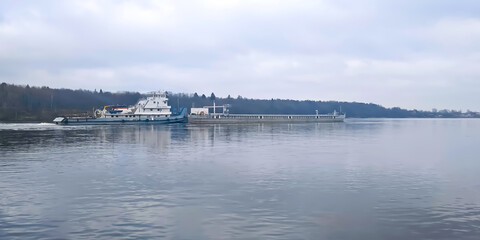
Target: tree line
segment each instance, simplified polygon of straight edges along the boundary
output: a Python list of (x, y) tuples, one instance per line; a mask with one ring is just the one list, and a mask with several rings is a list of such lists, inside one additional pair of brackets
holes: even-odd
[(244, 114), (248, 113), (257, 114), (315, 114), (316, 109), (321, 114), (331, 113), (334, 111), (346, 113), (347, 117), (364, 118), (448, 118), (471, 117), (480, 117), (480, 113), (468, 111), (464, 113), (460, 111), (450, 110), (433, 111), (413, 110), (402, 109), (398, 107), (386, 108), (380, 105), (372, 103), (347, 102), (341, 101), (323, 101), (301, 100), (279, 99), (254, 99), (244, 98), (240, 96), (233, 98), (230, 95), (225, 98), (216, 98), (213, 92), (208, 98), (204, 93), (200, 97), (197, 93), (191, 94), (178, 94), (170, 93), (169, 98), (173, 108), (174, 103), (179, 106), (197, 107), (208, 106), (212, 106), (214, 100), (217, 106), (226, 104), (230, 105), (230, 113), (235, 113)]
[[(118, 92), (114, 93), (101, 90), (87, 90), (55, 89), (47, 87), (36, 87), (24, 86), (2, 83), (0, 87), (0, 121), (51, 121), (55, 116), (79, 114), (91, 115), (96, 108), (101, 108), (106, 105), (133, 105), (141, 98), (147, 96), (136, 92)], [(332, 101), (321, 101), (274, 99), (250, 99), (239, 96), (235, 98), (229, 96), (225, 98), (216, 97), (212, 92), (208, 97), (204, 94), (173, 93), (168, 91), (169, 104), (172, 108), (172, 112), (177, 112), (182, 107), (194, 107), (211, 106), (215, 100), (216, 105), (230, 104), (230, 113), (297, 114), (315, 114), (315, 109), (320, 113), (330, 113), (334, 111), (347, 113), (347, 117), (356, 117), (363, 118), (372, 117), (401, 118), (464, 117), (480, 117), (480, 113), (448, 110), (434, 111), (409, 110), (398, 108), (386, 108), (377, 104), (367, 103)]]
[(99, 108), (105, 105), (110, 105), (119, 103), (128, 105), (135, 104), (138, 99), (142, 96), (140, 93), (126, 92), (115, 93), (99, 91), (60, 89), (55, 89), (47, 87), (30, 87), (29, 85), (23, 86), (2, 83), (0, 86), (0, 121), (51, 121), (56, 115), (82, 114), (87, 115), (93, 113), (93, 108)]

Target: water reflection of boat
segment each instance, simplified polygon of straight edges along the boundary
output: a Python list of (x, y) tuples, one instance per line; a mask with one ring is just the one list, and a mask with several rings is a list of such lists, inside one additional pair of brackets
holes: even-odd
[(154, 92), (151, 97), (139, 100), (137, 104), (129, 107), (122, 105), (112, 105), (106, 106), (102, 109), (95, 110), (92, 116), (84, 117), (57, 117), (52, 121), (56, 124), (82, 125), (103, 124), (128, 124), (151, 123), (170, 123), (183, 122), (187, 121), (186, 109), (182, 108), (178, 114), (174, 115), (170, 110), (171, 107), (167, 104), (168, 99), (165, 92)]

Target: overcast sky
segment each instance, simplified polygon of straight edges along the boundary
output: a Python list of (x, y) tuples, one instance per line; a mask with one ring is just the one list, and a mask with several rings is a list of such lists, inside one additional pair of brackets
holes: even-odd
[(64, 88), (116, 91), (149, 91), (161, 89), (176, 92), (215, 94), (222, 97), (239, 95), (250, 98), (277, 98), (371, 102), (388, 107), (400, 106), (404, 108), (429, 110), (433, 108), (480, 111), (480, 1), (443, 0), (372, 0), (254, 1), (243, 0), (175, 1), (88, 1), (42, 1), (0, 0), (0, 82)]

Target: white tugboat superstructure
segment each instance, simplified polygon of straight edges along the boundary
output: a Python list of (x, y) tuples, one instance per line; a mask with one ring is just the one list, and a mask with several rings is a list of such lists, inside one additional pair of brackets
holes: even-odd
[(135, 110), (134, 114), (139, 115), (158, 115), (167, 117), (171, 115), (172, 114), (170, 110), (171, 107), (167, 105), (168, 99), (165, 93), (163, 92), (154, 92), (152, 96), (145, 99), (141, 99), (135, 106)]

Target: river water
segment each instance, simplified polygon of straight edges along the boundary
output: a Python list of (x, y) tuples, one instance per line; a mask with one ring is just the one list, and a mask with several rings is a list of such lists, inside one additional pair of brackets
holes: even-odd
[(127, 126), (58, 126), (47, 124), (0, 124), (0, 239), (321, 239), (480, 239), (480, 119), (349, 119), (344, 123), (301, 124), (197, 125), (182, 124)]

